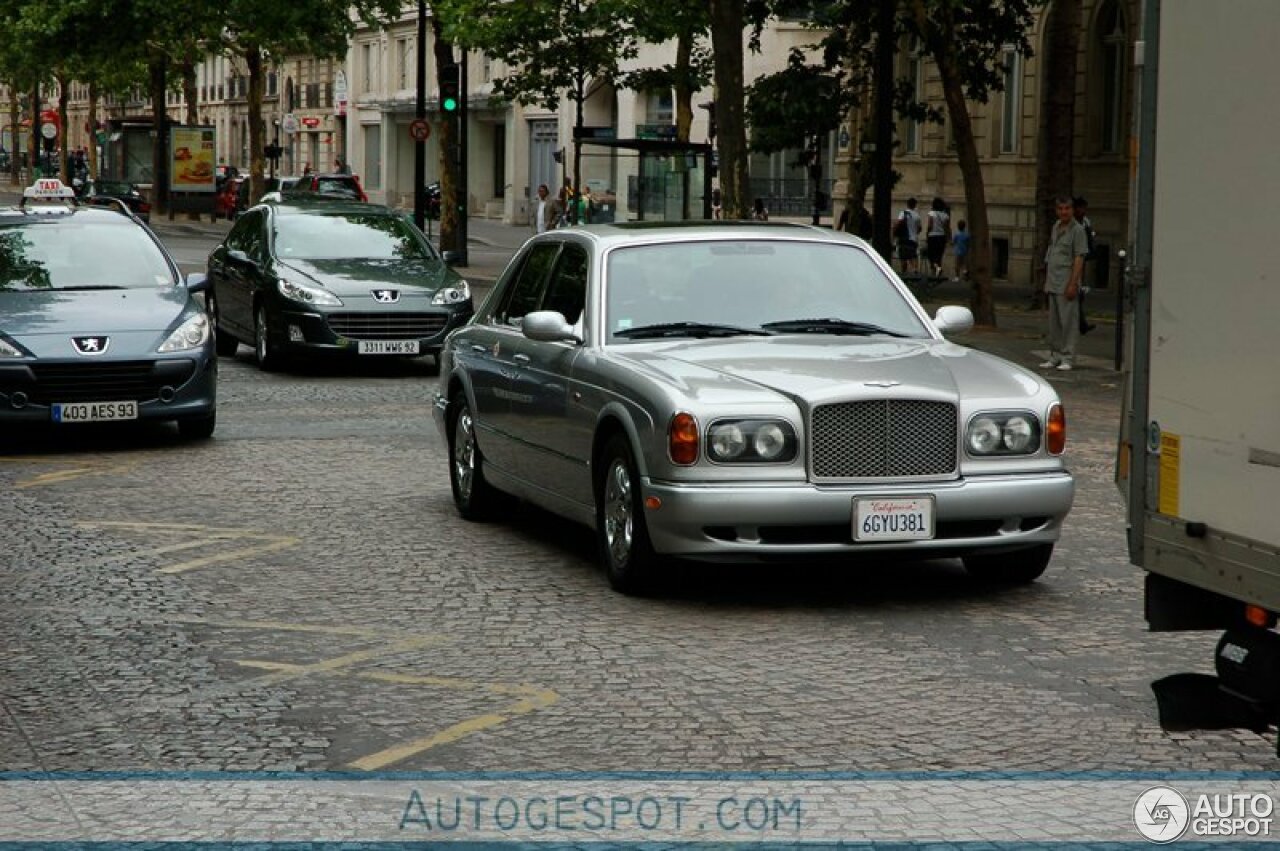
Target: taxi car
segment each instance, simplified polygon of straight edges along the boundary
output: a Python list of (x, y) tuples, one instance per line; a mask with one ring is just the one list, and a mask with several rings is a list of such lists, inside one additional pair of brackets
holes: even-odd
[(437, 353), (447, 333), (467, 322), (474, 310), (469, 286), (441, 257), (407, 217), (387, 207), (340, 200), (317, 202), (285, 198), (278, 202), (261, 204), (245, 212), (207, 261), (211, 288), (208, 299), (220, 356), (234, 356), (241, 341), (251, 344), (260, 369), (275, 370), (288, 358), (304, 355), (401, 356), (414, 357)]
[(53, 179), (40, 181), (26, 190), (20, 207), (0, 209), (0, 424), (22, 422), (65, 425), (116, 421), (173, 420), (184, 437), (208, 438), (216, 426), (216, 361), (210, 323), (202, 306), (193, 296), (206, 288), (204, 274), (184, 277), (153, 233), (122, 205), (115, 209), (76, 206), (73, 190)]
[(961, 557), (970, 573), (990, 581), (1031, 582), (1044, 572), (1072, 503), (1075, 483), (1064, 462), (1066, 423), (1060, 397), (1042, 377), (1003, 360), (950, 342), (944, 336), (973, 326), (969, 309), (949, 305), (930, 318), (898, 277), (863, 241), (846, 234), (799, 225), (729, 222), (661, 225), (634, 223), (559, 230), (532, 238), (515, 257), (474, 319), (447, 339), (433, 413), (449, 449), (448, 465), (455, 506), (467, 520), (493, 516), (502, 491), (594, 528), (610, 583), (625, 593), (645, 591), (668, 556), (720, 561), (790, 559), (803, 556)]

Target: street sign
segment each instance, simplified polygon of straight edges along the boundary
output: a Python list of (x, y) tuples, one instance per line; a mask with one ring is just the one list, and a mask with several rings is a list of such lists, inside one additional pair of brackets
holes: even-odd
[(320, 118), (312, 116), (302, 117), (301, 122), (303, 126), (309, 129), (313, 129), (319, 126), (321, 122)]
[(416, 119), (409, 124), (409, 133), (412, 139), (416, 142), (426, 142), (430, 135), (431, 130), (430, 125), (425, 119)]
[(333, 98), (335, 115), (344, 116), (347, 114), (348, 95), (348, 85), (346, 76), (344, 72), (340, 70), (335, 73), (333, 85)]
[(292, 113), (286, 113), (281, 120), (281, 130), (287, 134), (293, 134), (297, 132), (299, 127), (299, 122), (297, 117)]

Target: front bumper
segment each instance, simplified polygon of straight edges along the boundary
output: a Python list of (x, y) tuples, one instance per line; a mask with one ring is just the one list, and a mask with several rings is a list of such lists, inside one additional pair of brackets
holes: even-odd
[[(393, 331), (367, 335), (359, 332), (346, 335), (337, 333), (331, 325), (330, 313), (297, 309), (291, 305), (268, 316), (268, 333), (273, 343), (286, 353), (321, 352), (356, 355), (360, 340), (381, 341), (393, 339), (397, 341), (418, 341), (420, 355), (435, 354), (441, 350), (445, 339), (451, 331), (465, 324), (473, 316), (473, 308), (469, 302), (462, 307), (446, 310), (421, 311), (441, 315), (444, 323), (426, 335), (409, 333), (401, 335)], [(369, 315), (366, 311), (336, 310), (332, 313), (359, 313)], [(388, 318), (395, 318), (397, 313), (387, 313)]]
[[(138, 402), (138, 420), (122, 421), (199, 419), (216, 412), (217, 360), (211, 349), (179, 356), (151, 359), (152, 374), (119, 380), (96, 373), (78, 384), (74, 390), (60, 391), (43, 386), (28, 362), (0, 364), (0, 423), (53, 423), (51, 405), (61, 402), (104, 402), (132, 400)], [(83, 361), (70, 362), (40, 361), (44, 365), (74, 367), (84, 365)], [(94, 361), (93, 367), (109, 367), (112, 361)], [(127, 362), (136, 365), (147, 359), (138, 359)], [(184, 376), (180, 382), (174, 375)]]
[[(1056, 541), (1074, 497), (1074, 480), (1068, 472), (973, 477), (952, 482), (906, 485), (860, 486), (774, 485), (693, 485), (644, 479), (643, 497), (658, 497), (662, 507), (646, 510), (646, 521), (654, 548), (661, 553), (708, 560), (737, 560), (774, 556), (831, 555), (869, 555), (909, 552), (923, 558), (1000, 552)], [(851, 533), (854, 497), (884, 497), (932, 495), (935, 501), (935, 537), (930, 540), (855, 544)]]

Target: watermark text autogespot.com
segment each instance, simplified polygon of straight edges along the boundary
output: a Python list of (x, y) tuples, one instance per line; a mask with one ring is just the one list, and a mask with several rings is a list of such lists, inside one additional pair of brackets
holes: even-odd
[(591, 795), (559, 795), (551, 797), (424, 796), (415, 788), (410, 793), (398, 826), (403, 830), (434, 832), (475, 831), (521, 832), (526, 831), (571, 833), (581, 831), (599, 833), (643, 831), (693, 831), (731, 833), (797, 832), (803, 827), (805, 810), (802, 798), (755, 796), (727, 796), (707, 800), (677, 795), (613, 796)]

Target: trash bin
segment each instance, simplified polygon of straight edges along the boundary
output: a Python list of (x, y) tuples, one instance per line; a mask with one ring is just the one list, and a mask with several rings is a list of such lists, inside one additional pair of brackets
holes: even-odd
[(1094, 278), (1093, 287), (1099, 289), (1109, 288), (1109, 273), (1111, 254), (1109, 243), (1095, 243), (1094, 272)]

